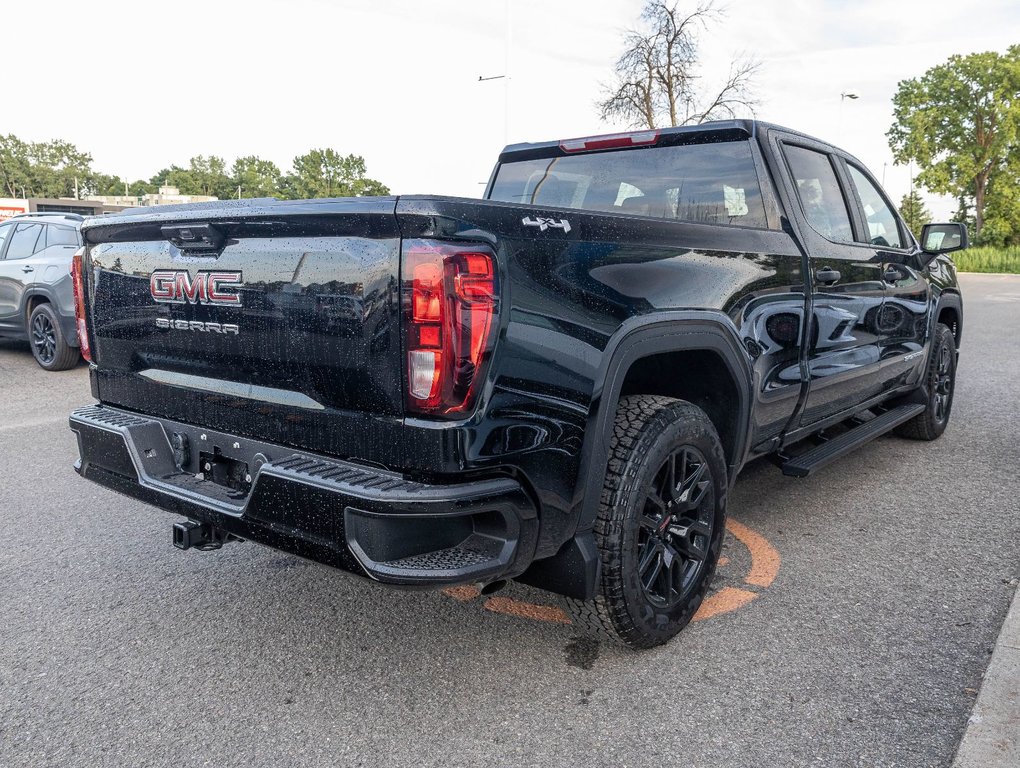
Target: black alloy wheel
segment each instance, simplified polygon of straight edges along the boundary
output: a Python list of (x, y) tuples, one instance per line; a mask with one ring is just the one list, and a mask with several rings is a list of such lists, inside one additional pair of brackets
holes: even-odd
[(948, 418), (953, 394), (954, 374), (952, 357), (953, 353), (949, 346), (944, 345), (939, 348), (935, 371), (935, 378), (933, 388), (933, 396), (934, 416), (936, 421), (944, 423)]
[(56, 355), (57, 345), (56, 331), (51, 319), (46, 313), (35, 313), (31, 322), (31, 341), (33, 345), (36, 358), (44, 367), (51, 365)]
[(714, 492), (711, 471), (703, 455), (693, 446), (683, 446), (671, 453), (656, 474), (646, 496), (644, 510), (640, 521), (638, 574), (646, 597), (654, 605), (661, 608), (671, 608), (686, 599), (705, 567), (714, 526)]
[(29, 316), (26, 329), (33, 355), (40, 366), (49, 371), (59, 371), (71, 368), (77, 365), (80, 359), (78, 348), (68, 345), (63, 333), (58, 316), (52, 305), (44, 302), (36, 305)]
[(620, 399), (613, 424), (608, 462), (593, 531), (602, 567), (591, 599), (566, 598), (566, 603), (575, 626), (588, 633), (636, 648), (650, 648), (667, 642), (687, 625), (705, 599), (717, 564), (725, 528), (727, 469), (724, 451), (713, 421), (694, 403), (658, 395), (627, 395)]
[(895, 433), (905, 438), (930, 441), (938, 438), (946, 429), (951, 413), (955, 388), (955, 382), (957, 363), (957, 351), (955, 339), (951, 330), (946, 325), (938, 323), (932, 336), (931, 347), (922, 387), (917, 391), (918, 396), (925, 398), (926, 406), (923, 412), (896, 428)]

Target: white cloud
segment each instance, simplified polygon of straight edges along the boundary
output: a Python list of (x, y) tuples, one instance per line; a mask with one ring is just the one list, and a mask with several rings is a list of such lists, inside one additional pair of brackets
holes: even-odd
[[(193, 154), (260, 154), (287, 168), (294, 155), (320, 145), (365, 155), (370, 174), (400, 193), (479, 194), (505, 137), (504, 83), (476, 79), (504, 72), (504, 2), (381, 0), (300, 0), (227, 3), (188, 1), (147, 3), (107, 0), (97, 5), (50, 1), (42, 24), (37, 6), (22, 2), (4, 8), (5, 58), (25, 79), (8, 78), (0, 120), (0, 131), (32, 140), (63, 137), (92, 152), (98, 169), (134, 178), (147, 177), (171, 163), (183, 164)], [(966, 3), (949, 2), (747, 0), (729, 3), (727, 18), (703, 39), (705, 82), (723, 73), (732, 53), (744, 50), (763, 60), (760, 117), (834, 141), (860, 157), (880, 177), (897, 200), (909, 187), (908, 169), (894, 168), (884, 135), (891, 120), (891, 98), (900, 79), (916, 76), (953, 53), (1004, 49), (1018, 38), (1020, 6), (1004, 0), (982, 2), (979, 20)], [(509, 140), (542, 140), (614, 130), (598, 121), (594, 104), (619, 50), (622, 30), (637, 21), (641, 0), (513, 0)], [(841, 106), (839, 94), (852, 88), (862, 97)], [(44, 85), (59, 76), (64, 87), (54, 91)], [(954, 207), (950, 202), (936, 208), (943, 215)]]

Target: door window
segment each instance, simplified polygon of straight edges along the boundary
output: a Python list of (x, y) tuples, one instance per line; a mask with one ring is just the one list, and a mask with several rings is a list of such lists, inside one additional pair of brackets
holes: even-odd
[(36, 245), (43, 228), (41, 223), (20, 223), (11, 237), (6, 257), (8, 259), (18, 259), (30, 257), (37, 249)]
[(812, 228), (832, 242), (850, 242), (854, 240), (849, 213), (832, 164), (828, 155), (798, 146), (786, 145), (785, 152), (805, 215)]
[(69, 227), (54, 225), (48, 225), (47, 230), (46, 247), (50, 247), (59, 245), (68, 246), (75, 246), (79, 245), (76, 229)]
[(900, 248), (904, 247), (895, 215), (877, 188), (859, 169), (852, 165), (847, 165), (850, 175), (863, 207), (868, 227), (868, 242), (873, 245), (891, 248)]

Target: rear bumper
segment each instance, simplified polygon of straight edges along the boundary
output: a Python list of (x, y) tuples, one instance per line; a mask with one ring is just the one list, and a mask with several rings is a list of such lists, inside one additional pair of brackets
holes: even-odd
[[(404, 478), (400, 474), (161, 419), (155, 419), (104, 406), (89, 406), (73, 412), (69, 424), (77, 436), (80, 458), (75, 467), (82, 477), (159, 507), (211, 525), (238, 536), (385, 583), (408, 586), (433, 586), (492, 581), (517, 575), (528, 566), (535, 550), (538, 526), (535, 505), (516, 480), (504, 477), (450, 484), (428, 484)], [(214, 454), (247, 466), (251, 486), (244, 491), (234, 491), (198, 477), (200, 454)], [(189, 447), (186, 458), (171, 446), (171, 437)]]

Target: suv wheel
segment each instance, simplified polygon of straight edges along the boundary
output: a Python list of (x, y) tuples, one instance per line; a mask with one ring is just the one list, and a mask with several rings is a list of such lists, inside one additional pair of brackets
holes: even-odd
[(900, 436), (912, 439), (931, 441), (939, 437), (945, 430), (950, 416), (954, 395), (957, 357), (954, 337), (949, 327), (940, 323), (936, 325), (932, 347), (925, 378), (925, 384), (928, 394), (927, 406), (923, 412), (896, 428), (895, 433)]
[(79, 358), (79, 350), (67, 344), (60, 326), (59, 320), (51, 305), (47, 303), (40, 303), (31, 313), (28, 325), (28, 335), (34, 357), (41, 367), (50, 371), (66, 370), (76, 365)]
[(665, 643), (683, 629), (699, 608), (714, 573), (724, 532), (726, 489), (726, 466), (722, 447), (714, 426), (703, 411), (691, 403), (666, 397), (641, 395), (621, 398), (615, 420), (608, 468), (594, 531), (603, 568), (594, 601), (566, 600), (576, 626), (635, 648), (648, 648)]

